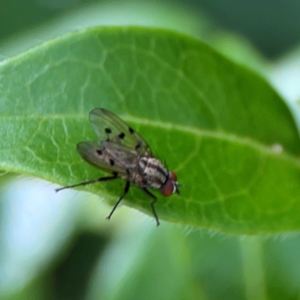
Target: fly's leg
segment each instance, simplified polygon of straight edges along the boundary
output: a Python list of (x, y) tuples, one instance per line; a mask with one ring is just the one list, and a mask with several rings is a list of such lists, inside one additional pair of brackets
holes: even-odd
[(106, 219), (109, 220), (110, 220), (110, 219), (117, 207), (121, 201), (125, 196), (128, 192), (130, 187), (130, 182), (128, 181), (126, 181), (126, 184), (123, 192), (121, 196), (117, 202), (114, 206), (112, 210)]
[(142, 188), (142, 189), (146, 194), (152, 198), (151, 206), (153, 214), (156, 220), (157, 226), (159, 226), (160, 225), (158, 217), (155, 210), (154, 204), (156, 203), (157, 199), (155, 195), (154, 195), (149, 191), (145, 188)]
[(118, 174), (116, 173), (112, 176), (103, 177), (87, 181), (72, 185), (67, 186), (60, 188), (55, 189), (56, 192), (58, 192), (62, 190), (86, 185), (98, 182), (113, 180), (118, 178)]

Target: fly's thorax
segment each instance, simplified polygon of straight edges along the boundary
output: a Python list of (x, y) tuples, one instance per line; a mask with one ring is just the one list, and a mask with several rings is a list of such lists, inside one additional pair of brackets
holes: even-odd
[(135, 175), (135, 184), (136, 184), (140, 187), (147, 187), (157, 189), (161, 189), (168, 177), (168, 171), (165, 166), (161, 163), (161, 161), (153, 157), (145, 156), (141, 156), (138, 161), (137, 170), (136, 174)]

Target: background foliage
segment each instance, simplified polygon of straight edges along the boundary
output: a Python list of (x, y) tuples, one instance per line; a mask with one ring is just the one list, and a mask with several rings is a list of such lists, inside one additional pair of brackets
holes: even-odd
[[(246, 39), (232, 34), (217, 25), (227, 23), (221, 19), (215, 23), (201, 12), (179, 4), (148, 2), (76, 2), (68, 1), (31, 3), (32, 7), (20, 17), (9, 18), (9, 12), (23, 4), (10, 1), (3, 12), (0, 51), (3, 59), (0, 78), (1, 148), (1, 172), (0, 235), (0, 285), (1, 299), (141, 299), (265, 299), (295, 299), (299, 293), (299, 213), (299, 135), (293, 121), (299, 124), (297, 105), (299, 86), (292, 83), (300, 76), (294, 71), (299, 61), (297, 48), (290, 54), (284, 51), (292, 45), (291, 40), (276, 53), (270, 52), (260, 43), (261, 37), (251, 38), (263, 52), (259, 53)], [(83, 177), (98, 176), (98, 171), (84, 164), (73, 150), (78, 140), (94, 138), (86, 114), (101, 102), (124, 118), (145, 135), (155, 152), (177, 171), (184, 184), (182, 196), (159, 201), (157, 208), (159, 217), (189, 226), (177, 225), (165, 222), (157, 230), (152, 219), (122, 206), (108, 223), (103, 220), (110, 210), (101, 199), (115, 200), (123, 183), (89, 188), (101, 196), (69, 191), (59, 194), (53, 194), (54, 185), (31, 178), (14, 176), (12, 172), (37, 176), (59, 184), (74, 183)], [(174, 29), (202, 39), (211, 44), (216, 51), (188, 37), (164, 31), (133, 29), (107, 29), (83, 30), (92, 25), (124, 25), (128, 24), (143, 25)], [(149, 213), (148, 201), (133, 189), (126, 203)], [(72, 34), (28, 52), (24, 50), (73, 29), (81, 29), (80, 34)], [(294, 121), (285, 103), (265, 80), (273, 84), (289, 105)], [(276, 16), (276, 5), (264, 16), (270, 21)], [(209, 205), (203, 218), (202, 204), (214, 198), (218, 200)], [(213, 12), (203, 1), (203, 11), (213, 16)], [(267, 29), (262, 24), (255, 32), (262, 35)], [(12, 55), (25, 52), (21, 56), (8, 60)], [(252, 23), (246, 32), (255, 31)], [(249, 232), (256, 236), (240, 236)], [(224, 6), (216, 6), (217, 13)], [(189, 208), (191, 198), (195, 204)], [(233, 9), (231, 18), (236, 21)], [(182, 139), (186, 148), (181, 149)], [(293, 20), (286, 18), (287, 25)]]

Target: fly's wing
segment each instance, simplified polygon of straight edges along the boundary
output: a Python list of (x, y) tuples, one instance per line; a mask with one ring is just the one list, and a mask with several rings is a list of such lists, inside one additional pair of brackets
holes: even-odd
[(127, 147), (123, 145), (104, 141), (105, 142), (89, 141), (85, 141), (77, 144), (77, 150), (83, 159), (96, 167), (101, 169), (106, 172), (111, 173), (117, 173), (121, 177), (128, 177), (128, 175), (132, 173), (136, 165), (138, 157), (138, 153), (134, 150)]
[(129, 148), (135, 149), (139, 154), (142, 154), (152, 156), (150, 148), (144, 139), (127, 124), (117, 116), (111, 112), (105, 109), (101, 108), (94, 108), (90, 113), (89, 118), (94, 130), (98, 137), (100, 141), (108, 141), (113, 142), (117, 144), (121, 144)]

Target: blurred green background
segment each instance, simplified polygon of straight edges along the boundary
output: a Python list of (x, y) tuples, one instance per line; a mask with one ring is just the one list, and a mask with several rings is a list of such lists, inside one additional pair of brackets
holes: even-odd
[[(153, 219), (137, 211), (122, 206), (109, 222), (104, 221), (111, 208), (98, 197), (81, 192), (67, 191), (61, 194), (54, 194), (54, 185), (32, 178), (4, 173), (0, 174), (0, 299), (300, 299), (300, 239), (297, 233), (281, 236), (235, 236), (183, 227), (163, 222), (157, 229)], [(202, 39), (232, 59), (259, 72), (272, 83), (288, 102), (291, 107), (295, 107), (300, 97), (300, 47), (300, 1), (216, 1), (136, 1), (25, 0), (1, 0), (0, 5), (0, 59), (4, 60), (63, 33), (95, 25), (113, 25), (132, 24), (174, 29)], [(297, 116), (296, 108), (292, 111)]]

